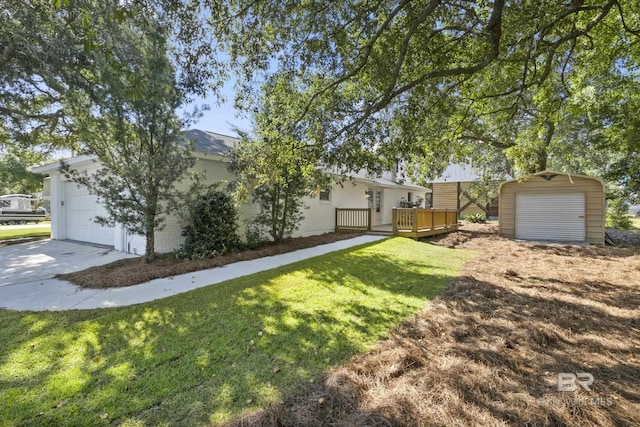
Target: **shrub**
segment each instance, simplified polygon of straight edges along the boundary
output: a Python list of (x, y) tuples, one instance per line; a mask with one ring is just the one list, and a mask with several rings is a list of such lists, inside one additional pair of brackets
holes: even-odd
[(424, 198), (422, 197), (417, 197), (417, 198), (414, 202), (406, 200), (404, 197), (401, 197), (400, 203), (400, 207), (403, 208), (420, 208), (423, 206)]
[(231, 196), (212, 187), (189, 207), (188, 220), (187, 224), (183, 229), (182, 234), (185, 238), (185, 242), (176, 252), (176, 256), (183, 258), (195, 259), (208, 258), (224, 254), (239, 247), (240, 243), (237, 233), (238, 226), (237, 221), (237, 211), (233, 203)]
[(488, 220), (487, 219), (485, 215), (481, 213), (477, 213), (473, 214), (468, 214), (465, 218), (466, 221), (473, 223), (484, 223)]
[(245, 246), (249, 249), (256, 249), (262, 246), (266, 242), (270, 239), (263, 233), (260, 225), (255, 222), (255, 220), (249, 222), (246, 229), (245, 236), (246, 241)]
[(261, 234), (268, 233), (274, 242), (279, 242), (288, 237), (296, 230), (303, 219), (304, 196), (309, 194), (308, 181), (299, 171), (285, 172), (286, 178), (284, 182), (271, 185), (263, 185), (254, 189), (252, 194), (253, 202), (258, 204), (260, 211), (252, 221), (260, 230)]
[(632, 219), (629, 213), (629, 207), (627, 203), (624, 199), (611, 199), (609, 201), (607, 213), (607, 227), (618, 229), (627, 230), (632, 228)]

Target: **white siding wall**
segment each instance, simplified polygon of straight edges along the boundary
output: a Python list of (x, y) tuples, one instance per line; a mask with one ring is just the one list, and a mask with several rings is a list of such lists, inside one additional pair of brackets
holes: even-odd
[(61, 173), (57, 172), (52, 172), (50, 175), (50, 199), (51, 203), (50, 207), (51, 223), (51, 238), (61, 240), (66, 238), (66, 222), (64, 219), (64, 212), (62, 204), (62, 190), (63, 186)]
[[(168, 217), (164, 224), (164, 228), (155, 234), (155, 250), (162, 253), (170, 252), (177, 248), (183, 243), (184, 239), (181, 234), (183, 224), (179, 215), (175, 214)], [(198, 158), (194, 167), (195, 172), (204, 172), (206, 177), (205, 184), (210, 185), (222, 181), (228, 181), (232, 179), (231, 175), (227, 170), (226, 164), (219, 160), (218, 156), (212, 156), (209, 158)], [(116, 249), (142, 255), (145, 251), (146, 240), (143, 236), (126, 233), (121, 229), (115, 233), (120, 233), (120, 242), (124, 239), (124, 243), (120, 244)], [(186, 190), (190, 186), (189, 181), (186, 180), (177, 185), (179, 189)], [(223, 183), (220, 188), (223, 189), (225, 184)]]
[[(386, 188), (388, 189), (384, 189), (384, 202), (382, 207), (383, 213), (382, 224), (392, 224), (392, 208), (400, 208), (400, 203), (402, 198), (407, 199), (409, 190), (399, 189), (390, 189)], [(416, 195), (414, 192), (414, 198)]]
[(347, 181), (341, 186), (337, 184), (332, 187), (330, 201), (321, 201), (318, 197), (305, 199), (305, 208), (303, 212), (304, 218), (298, 230), (292, 235), (295, 237), (315, 235), (335, 231), (335, 207), (352, 208), (368, 208), (368, 201), (366, 197), (367, 186), (359, 182), (353, 183)]
[[(330, 201), (320, 201), (318, 196), (305, 198), (304, 218), (301, 223), (298, 230), (293, 233), (294, 237), (315, 235), (335, 231), (335, 208), (368, 208), (367, 191), (375, 186), (358, 181), (354, 182), (346, 181), (341, 185), (333, 184)], [(59, 172), (50, 172), (51, 194), (52, 239), (66, 239), (67, 224), (65, 220), (64, 207), (61, 202), (64, 201), (64, 179)], [(181, 217), (175, 215), (168, 218), (162, 231), (155, 233), (155, 247), (157, 252), (169, 252), (180, 246), (184, 240), (181, 235), (182, 229)], [(207, 185), (222, 181), (229, 181), (233, 179), (221, 157), (213, 155), (207, 156), (199, 155), (195, 167), (196, 171), (204, 171)], [(116, 250), (142, 255), (145, 250), (145, 237), (130, 233), (121, 226), (113, 227), (113, 245)], [(383, 191), (382, 220), (383, 224), (390, 224), (392, 219), (392, 207), (399, 207), (401, 198), (407, 198), (408, 189), (376, 188)], [(247, 203), (239, 208), (239, 235), (244, 238), (247, 221), (258, 213), (258, 206)], [(86, 170), (90, 173), (98, 169), (92, 164), (89, 168), (85, 167), (78, 170)], [(413, 191), (414, 200), (418, 197), (424, 197), (424, 194)], [(189, 183), (186, 181), (178, 185), (183, 189), (188, 188)], [(95, 223), (94, 227), (101, 227)]]

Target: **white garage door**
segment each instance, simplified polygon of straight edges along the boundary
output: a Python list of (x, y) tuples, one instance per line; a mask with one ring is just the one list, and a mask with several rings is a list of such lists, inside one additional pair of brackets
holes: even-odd
[(104, 227), (94, 222), (93, 218), (97, 216), (102, 216), (106, 214), (104, 207), (97, 202), (96, 196), (90, 194), (85, 187), (72, 182), (65, 182), (65, 189), (66, 235), (67, 239), (114, 246), (114, 229), (111, 227)]
[(531, 240), (546, 240), (568, 242), (585, 242), (585, 193), (577, 193), (533, 194), (525, 193), (516, 193), (515, 231), (516, 239)]

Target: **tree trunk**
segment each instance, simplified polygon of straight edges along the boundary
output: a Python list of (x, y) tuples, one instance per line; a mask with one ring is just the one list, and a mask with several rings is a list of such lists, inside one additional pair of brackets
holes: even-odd
[(155, 255), (155, 217), (157, 213), (158, 203), (158, 196), (153, 190), (151, 196), (147, 200), (148, 205), (145, 214), (145, 235), (146, 239), (145, 256), (145, 261), (149, 263), (153, 262)]
[(534, 174), (543, 171), (547, 169), (548, 162), (549, 148), (552, 142), (553, 137), (556, 128), (554, 123), (550, 121), (546, 122), (547, 129), (542, 146), (532, 153), (532, 157), (535, 156), (535, 163), (531, 164), (530, 162), (529, 174)]
[(548, 121), (547, 124), (547, 131), (545, 137), (544, 144), (541, 150), (537, 154), (537, 162), (538, 170), (535, 172), (540, 172), (547, 169), (547, 165), (549, 152), (549, 148), (552, 142), (556, 127), (554, 122)]
[(280, 241), (278, 234), (278, 229), (277, 227), (279, 215), (279, 205), (280, 197), (279, 184), (275, 184), (273, 189), (272, 198), (271, 224), (271, 235), (275, 243)]
[(282, 216), (280, 223), (280, 227), (279, 234), (280, 239), (283, 239), (284, 237), (287, 221), (287, 217), (289, 201), (289, 197), (290, 189), (288, 185), (288, 180), (286, 180), (284, 185), (287, 185), (286, 189), (284, 193), (284, 200)]
[(154, 218), (147, 218), (146, 223), (145, 238), (146, 236), (145, 258), (145, 262), (149, 263), (153, 262), (155, 253), (155, 227), (153, 226)]

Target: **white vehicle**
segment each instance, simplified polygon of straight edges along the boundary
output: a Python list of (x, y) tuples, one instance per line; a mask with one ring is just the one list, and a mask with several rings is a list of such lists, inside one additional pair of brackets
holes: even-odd
[(0, 224), (25, 224), (29, 222), (33, 222), (37, 223), (41, 221), (49, 219), (49, 215), (46, 209), (42, 207), (35, 208), (36, 200), (31, 195), (21, 194), (0, 195)]

